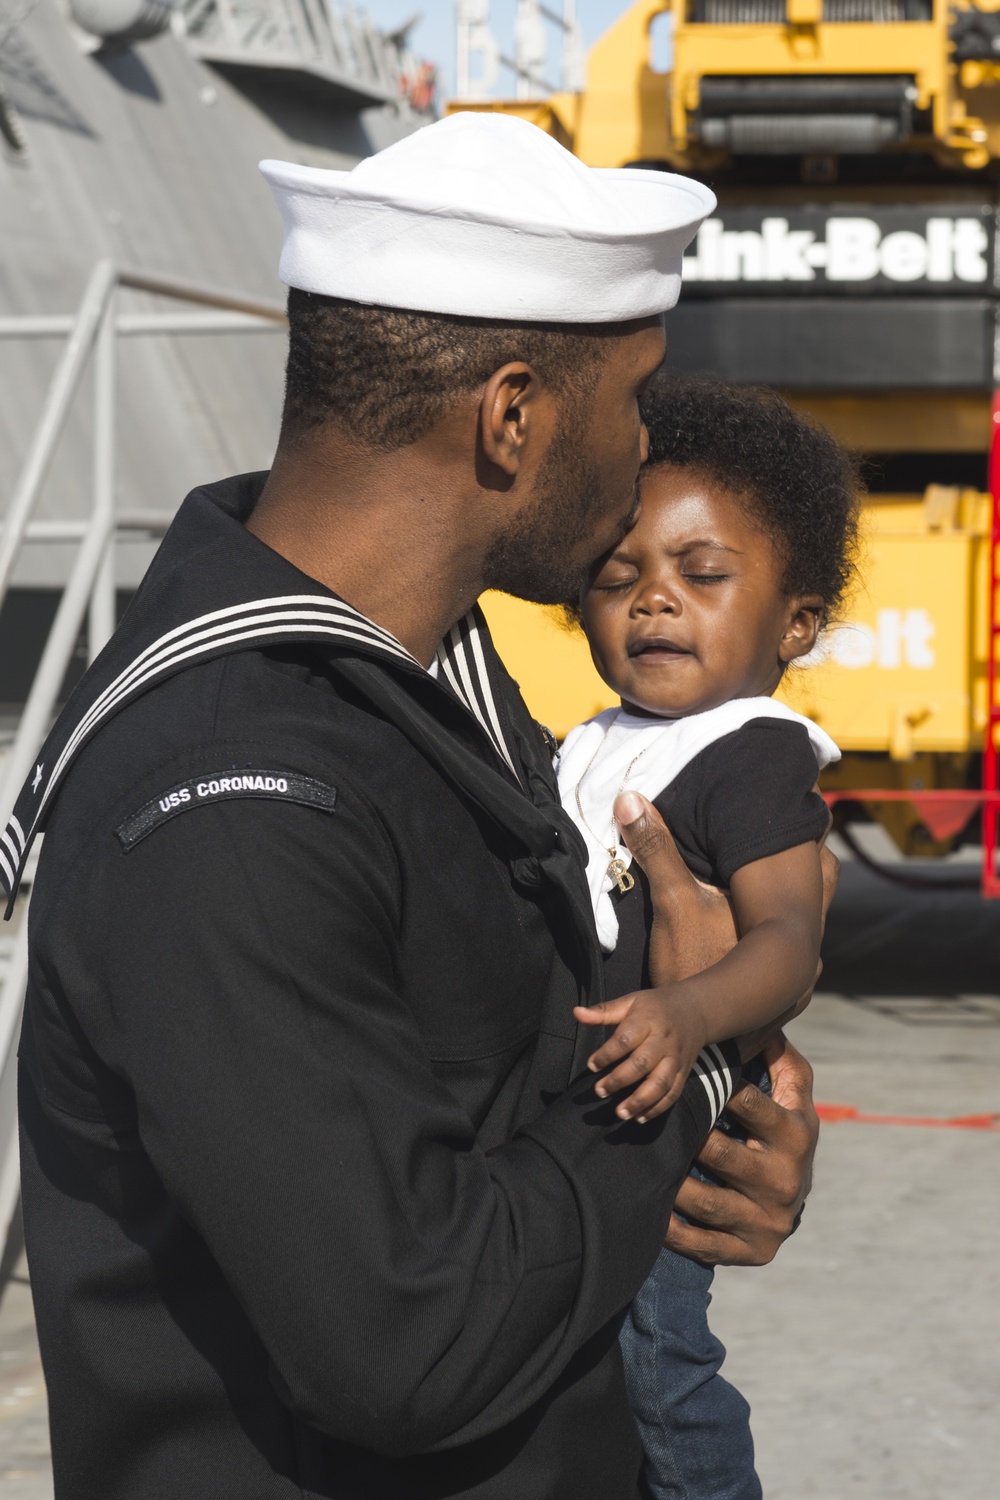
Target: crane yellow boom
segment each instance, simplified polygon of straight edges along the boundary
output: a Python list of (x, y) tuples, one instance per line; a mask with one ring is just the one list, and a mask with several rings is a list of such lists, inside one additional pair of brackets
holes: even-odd
[[(873, 815), (906, 854), (942, 854), (976, 831), (981, 806), (988, 843), (995, 824), (1000, 697), (997, 687), (999, 509), (987, 487), (987, 457), (1000, 413), (994, 399), (1000, 282), (996, 228), (1000, 143), (1000, 0), (724, 0), (636, 0), (591, 49), (582, 92), (449, 106), (513, 112), (541, 126), (588, 164), (685, 171), (711, 182), (720, 204), (685, 259), (683, 299), (668, 321), (668, 364), (775, 387), (867, 460), (865, 585), (810, 666), (789, 675), (785, 698), (826, 727), (846, 753), (823, 783), (840, 820)], [(501, 649), (534, 711), (559, 735), (612, 700), (589, 662), (586, 643), (555, 615), (504, 597), (485, 601)], [(670, 27), (670, 69), (656, 68), (655, 29)], [(994, 849), (987, 848), (983, 890), (1000, 895)]]

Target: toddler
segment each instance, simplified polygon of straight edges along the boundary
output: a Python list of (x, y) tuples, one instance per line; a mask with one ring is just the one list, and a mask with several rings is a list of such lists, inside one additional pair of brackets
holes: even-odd
[[(622, 701), (569, 733), (557, 767), (563, 803), (588, 843), (587, 872), (606, 968), (608, 1005), (576, 1011), (579, 1022), (618, 1028), (590, 1058), (600, 1096), (619, 1096), (617, 1115), (644, 1123), (672, 1106), (702, 1046), (765, 1026), (799, 1000), (816, 980), (821, 932), (821, 841), (828, 827), (828, 811), (816, 788), (817, 773), (840, 754), (823, 729), (771, 698), (790, 663), (809, 654), (852, 578), (858, 484), (851, 461), (828, 434), (805, 421), (774, 393), (676, 378), (660, 383), (644, 405), (650, 452), (640, 480), (641, 509), (633, 529), (594, 568), (577, 611), (598, 670)], [(712, 1271), (665, 1249), (622, 1323), (621, 1341), (630, 1397), (645, 1451), (644, 1486), (659, 1500), (760, 1500), (746, 1401), (718, 1374), (725, 1352), (707, 1326)], [(648, 970), (651, 905), (644, 876), (620, 841), (612, 806), (623, 789), (641, 791), (659, 808), (687, 865), (699, 879), (729, 891), (741, 937), (730, 955), (699, 975), (653, 990)], [(751, 1080), (766, 1089), (767, 1070), (758, 1064)]]

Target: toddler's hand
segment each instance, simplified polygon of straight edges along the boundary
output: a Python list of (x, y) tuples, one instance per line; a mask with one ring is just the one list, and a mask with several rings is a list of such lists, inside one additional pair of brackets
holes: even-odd
[(638, 992), (591, 1007), (574, 1007), (574, 1015), (582, 1024), (616, 1025), (616, 1031), (588, 1061), (589, 1070), (596, 1073), (616, 1063), (620, 1064), (594, 1086), (599, 1097), (604, 1098), (645, 1079), (615, 1110), (622, 1120), (636, 1119), (642, 1124), (668, 1110), (681, 1094), (688, 1075), (707, 1038), (705, 1021), (698, 1006), (671, 986)]

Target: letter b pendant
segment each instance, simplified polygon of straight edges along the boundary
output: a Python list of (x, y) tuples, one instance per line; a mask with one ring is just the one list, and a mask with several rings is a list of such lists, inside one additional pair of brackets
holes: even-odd
[(616, 853), (611, 859), (608, 869), (608, 874), (617, 885), (620, 893), (625, 894), (634, 888), (635, 880), (620, 857)]

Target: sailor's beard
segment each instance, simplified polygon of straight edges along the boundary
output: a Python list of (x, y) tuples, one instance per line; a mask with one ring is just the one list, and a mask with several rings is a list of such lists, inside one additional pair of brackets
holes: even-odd
[(569, 603), (578, 599), (594, 559), (625, 535), (638, 508), (638, 480), (630, 513), (622, 517), (617, 536), (608, 539), (608, 500), (601, 487), (597, 468), (581, 435), (585, 431), (584, 412), (571, 412), (553, 439), (538, 481), (539, 497), (531, 512), (495, 538), (487, 554), (483, 568), (487, 586), (541, 605)]

